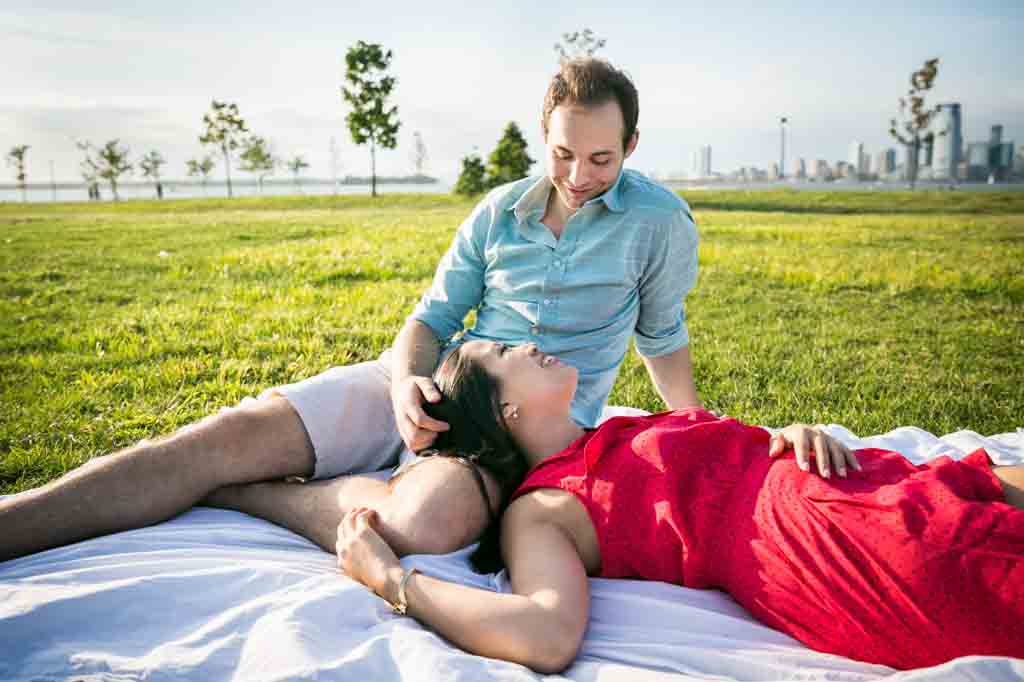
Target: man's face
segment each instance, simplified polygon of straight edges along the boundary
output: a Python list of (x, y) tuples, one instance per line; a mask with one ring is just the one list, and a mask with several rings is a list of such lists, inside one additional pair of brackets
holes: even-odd
[(596, 107), (586, 107), (575, 104), (558, 106), (552, 112), (548, 120), (547, 149), (548, 175), (562, 204), (571, 211), (575, 211), (588, 201), (603, 194), (614, 184), (625, 160), (635, 149), (638, 135), (634, 134), (627, 147), (623, 149), (624, 120), (617, 102), (613, 100)]

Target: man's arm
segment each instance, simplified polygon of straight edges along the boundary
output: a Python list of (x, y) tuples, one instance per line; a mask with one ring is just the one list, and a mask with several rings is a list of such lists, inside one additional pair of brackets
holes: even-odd
[(391, 357), (391, 398), (397, 427), (406, 446), (415, 452), (430, 446), (438, 432), (445, 431), (449, 428), (447, 423), (429, 417), (422, 408), (423, 401), (438, 402), (442, 397), (431, 377), (440, 356), (440, 343), (431, 328), (422, 322), (410, 318), (404, 324), (393, 343)]
[(696, 389), (693, 374), (692, 364), (688, 344), (665, 355), (654, 357), (641, 356), (654, 386), (669, 409), (676, 410), (688, 407), (703, 407)]

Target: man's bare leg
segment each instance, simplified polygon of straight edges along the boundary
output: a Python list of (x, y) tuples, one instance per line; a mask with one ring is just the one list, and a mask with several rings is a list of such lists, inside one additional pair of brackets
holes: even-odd
[(0, 561), (102, 535), (161, 522), (189, 509), (212, 491), (220, 486), (281, 478), (292, 475), (310, 476), (314, 467), (313, 450), (301, 421), (285, 397), (273, 396), (242, 407), (228, 409), (156, 441), (145, 441), (117, 453), (94, 459), (54, 481), (13, 499), (0, 500)]
[[(417, 553), (447, 553), (467, 545), (479, 538), (490, 518), (472, 473), (462, 464), (437, 456), (415, 466), (394, 481), (388, 481), (369, 475), (354, 475), (307, 483), (271, 482), (226, 487), (213, 491), (201, 504), (241, 511), (289, 529), (309, 539), (328, 552), (334, 553), (337, 539), (337, 527), (347, 512), (354, 507), (367, 506), (376, 509), (380, 522), (379, 532), (399, 556)], [(481, 471), (493, 504), (497, 504), (499, 493), (497, 483), (485, 472)]]
[(1004, 494), (1007, 503), (1020, 509), (1024, 509), (1024, 465), (1011, 465), (1007, 466), (993, 466), (992, 470), (995, 476), (1000, 479)]

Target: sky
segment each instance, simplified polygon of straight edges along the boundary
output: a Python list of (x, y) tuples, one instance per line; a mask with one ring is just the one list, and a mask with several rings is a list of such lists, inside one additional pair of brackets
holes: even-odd
[[(401, 122), (397, 149), (378, 153), (378, 174), (411, 174), (413, 132), (421, 133), (428, 152), (427, 172), (451, 183), (467, 153), (490, 154), (508, 121), (516, 121), (526, 135), (536, 174), (544, 171), (540, 115), (544, 91), (558, 64), (553, 46), (565, 32), (589, 27), (608, 43), (599, 54), (631, 75), (640, 93), (640, 144), (626, 166), (665, 177), (689, 171), (693, 150), (711, 144), (713, 171), (726, 172), (742, 166), (766, 167), (779, 157), (779, 116), (788, 116), (786, 158), (847, 160), (851, 142), (861, 141), (869, 153), (894, 144), (887, 131), (912, 72), (933, 56), (941, 60), (930, 103), (961, 102), (965, 142), (987, 139), (991, 124), (1002, 123), (1005, 138), (1024, 146), (1024, 1), (974, 2), (741, 3), (638, 0), (628, 3), (567, 4), (529, 0), (502, 3), (330, 1), (242, 3), (235, 0), (200, 2), (7, 0), (0, 9), (0, 152), (28, 143), (28, 182), (49, 182), (51, 161), (57, 181), (79, 181), (77, 139), (100, 144), (116, 137), (130, 147), (133, 160), (155, 148), (167, 159), (164, 177), (184, 178), (185, 160), (201, 156), (202, 117), (213, 98), (235, 102), (254, 133), (265, 136), (280, 157), (303, 156), (311, 165), (305, 176), (331, 177), (330, 139), (335, 137), (341, 174), (368, 175), (369, 149), (352, 144), (344, 119), (348, 111), (341, 97), (345, 51), (360, 39), (393, 50), (392, 74), (399, 80), (393, 97)], [(0, 165), (0, 182), (13, 182), (13, 170)]]

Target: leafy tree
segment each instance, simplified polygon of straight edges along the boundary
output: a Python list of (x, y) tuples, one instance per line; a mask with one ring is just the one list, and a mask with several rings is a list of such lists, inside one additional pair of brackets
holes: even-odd
[(80, 165), (80, 172), (87, 185), (89, 200), (100, 200), (98, 167), (92, 145), (86, 141), (76, 141), (76, 145), (80, 151), (84, 154), (84, 158)]
[(25, 157), (30, 145), (20, 145), (12, 148), (6, 156), (6, 160), (7, 164), (15, 169), (15, 176), (18, 187), (21, 193), (23, 202), (27, 202), (26, 189)]
[(295, 184), (298, 189), (299, 186), (299, 177), (302, 171), (309, 168), (309, 164), (299, 155), (297, 155), (286, 163), (288, 169), (292, 172)]
[(160, 167), (167, 162), (158, 151), (152, 150), (141, 158), (139, 162), (139, 167), (142, 171), (144, 177), (151, 178), (154, 183), (157, 197), (162, 199), (163, 194), (160, 179)]
[(267, 142), (263, 137), (252, 135), (241, 142), (242, 150), (239, 156), (241, 162), (240, 169), (247, 172), (257, 175), (259, 191), (262, 195), (264, 178), (268, 175), (272, 175), (279, 161), (272, 153)]
[(472, 196), (480, 194), (486, 190), (485, 175), (486, 172), (481, 157), (475, 152), (462, 159), (462, 169), (453, 191), (457, 194), (465, 196)]
[(916, 184), (919, 151), (923, 145), (932, 143), (935, 135), (929, 130), (932, 119), (939, 107), (928, 107), (925, 103), (925, 96), (932, 87), (938, 72), (939, 58), (934, 58), (925, 61), (923, 66), (910, 75), (910, 86), (906, 96), (899, 99), (900, 118), (891, 118), (889, 133), (907, 149), (907, 165), (906, 172), (912, 190)]
[(515, 122), (510, 122), (506, 127), (502, 137), (494, 151), (489, 156), (486, 170), (487, 174), (485, 183), (488, 189), (526, 177), (534, 161), (527, 153), (527, 143), (521, 131)]
[(206, 188), (209, 176), (215, 165), (214, 157), (211, 155), (206, 155), (199, 159), (191, 159), (186, 162), (188, 177), (200, 177), (202, 186), (204, 191), (204, 196), (206, 193)]
[(413, 148), (411, 155), (411, 159), (413, 163), (416, 176), (423, 176), (428, 157), (427, 150), (421, 135), (418, 131), (414, 133)]
[[(133, 172), (133, 166), (128, 160), (130, 152), (128, 146), (121, 146), (118, 139), (114, 139), (107, 142), (104, 146), (97, 149), (90, 143), (86, 141), (76, 143), (86, 156), (82, 166), (83, 176), (94, 185), (101, 179), (109, 182), (115, 202), (120, 199), (117, 186), (121, 175)], [(93, 188), (98, 199), (98, 187)]]
[(242, 134), (249, 131), (244, 120), (240, 117), (237, 105), (233, 103), (220, 102), (213, 100), (211, 106), (211, 111), (204, 115), (203, 122), (206, 127), (206, 132), (199, 137), (200, 144), (214, 146), (222, 152), (224, 158), (227, 182), (228, 196), (233, 196), (230, 171), (231, 167), (231, 152), (240, 146)]
[(574, 59), (591, 57), (606, 44), (606, 40), (598, 38), (590, 28), (585, 28), (581, 31), (562, 33), (562, 40), (554, 45), (554, 49), (559, 59), (559, 63), (563, 64)]
[(397, 133), (400, 126), (397, 116), (397, 105), (385, 109), (387, 99), (394, 89), (396, 79), (385, 74), (392, 60), (392, 50), (384, 51), (381, 45), (358, 41), (346, 54), (346, 86), (341, 87), (343, 98), (353, 109), (345, 118), (353, 140), (358, 146), (369, 143), (371, 154), (371, 195), (376, 197), (376, 148), (394, 149), (397, 144)]

